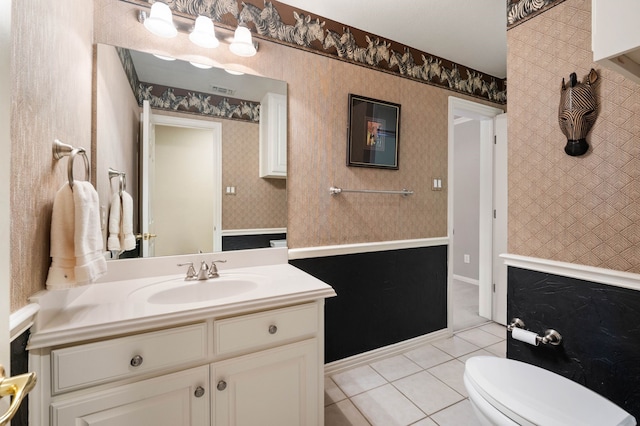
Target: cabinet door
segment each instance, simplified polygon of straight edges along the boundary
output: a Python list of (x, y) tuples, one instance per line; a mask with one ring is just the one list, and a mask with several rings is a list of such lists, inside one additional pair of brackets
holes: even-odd
[(212, 416), (215, 420), (215, 426), (283, 426), (318, 425), (319, 419), (318, 403), (319, 381), (318, 346), (315, 339), (309, 340), (213, 364), (211, 370), (212, 406)]
[(92, 393), (51, 404), (51, 426), (84, 425), (82, 426), (140, 426), (145, 425), (164, 426), (187, 425), (209, 425), (208, 365), (102, 391)]

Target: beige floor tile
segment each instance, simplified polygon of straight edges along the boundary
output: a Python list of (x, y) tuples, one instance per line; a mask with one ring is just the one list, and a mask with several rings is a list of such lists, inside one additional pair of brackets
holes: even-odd
[(404, 355), (422, 368), (426, 369), (447, 361), (448, 361), (454, 358), (452, 356), (430, 344), (411, 350), (404, 354)]
[(483, 348), (494, 344), (499, 342), (503, 339), (491, 333), (489, 333), (478, 328), (467, 330), (456, 334), (456, 336), (465, 340), (479, 347)]
[(351, 397), (358, 394), (386, 384), (388, 382), (372, 368), (369, 365), (359, 367), (340, 373), (336, 374), (331, 377), (333, 380), (348, 397)]
[(412, 426), (439, 426), (434, 421), (429, 418), (425, 418), (411, 425)]
[(364, 415), (371, 424), (375, 426), (405, 426), (415, 422), (427, 416), (419, 409), (406, 397), (393, 386), (390, 384), (385, 385), (355, 396), (351, 399), (354, 404)]
[(452, 389), (427, 371), (423, 371), (391, 383), (423, 411), (427, 414), (432, 414), (446, 407), (464, 399), (462, 395)]
[(495, 354), (488, 351), (484, 349), (480, 349), (482, 350), (475, 351), (471, 353), (458, 358), (458, 360), (464, 363), (468, 359), (475, 356), (495, 356)]
[(502, 338), (502, 339), (506, 339), (507, 335), (507, 333), (506, 326), (493, 322), (492, 322), (485, 325), (478, 327), (482, 330), (495, 335)]
[(505, 358), (506, 356), (506, 340), (503, 340), (503, 341), (490, 346), (488, 346), (484, 349), (500, 357)]
[(445, 339), (437, 341), (432, 343), (432, 345), (454, 357), (459, 357), (472, 352), (480, 349), (479, 347), (469, 342), (454, 335), (450, 338)]
[(399, 355), (379, 361), (371, 363), (370, 366), (376, 370), (380, 374), (388, 381), (390, 382), (409, 375), (413, 374), (422, 370), (422, 368), (408, 358), (402, 355)]
[(341, 401), (347, 398), (340, 388), (335, 384), (331, 378), (325, 376), (324, 382), (325, 406)]
[(325, 407), (325, 426), (369, 426), (370, 424), (350, 400), (344, 400), (334, 404)]
[(465, 397), (469, 397), (464, 385), (463, 378), (465, 366), (461, 361), (455, 360), (451, 360), (451, 361), (441, 364), (430, 369), (427, 371), (439, 379), (447, 385)]
[(472, 406), (468, 400), (464, 400), (432, 415), (431, 417), (439, 426), (480, 426), (481, 424), (474, 414)]

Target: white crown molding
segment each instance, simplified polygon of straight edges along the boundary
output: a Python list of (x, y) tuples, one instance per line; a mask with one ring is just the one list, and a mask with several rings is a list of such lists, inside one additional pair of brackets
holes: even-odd
[(35, 303), (31, 303), (19, 309), (10, 315), (9, 323), (10, 331), (10, 341), (12, 341), (19, 336), (33, 325), (35, 320), (36, 315), (40, 309), (39, 305)]

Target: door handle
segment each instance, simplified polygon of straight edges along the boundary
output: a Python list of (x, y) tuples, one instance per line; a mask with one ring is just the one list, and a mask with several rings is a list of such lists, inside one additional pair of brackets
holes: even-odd
[(141, 239), (146, 241), (157, 237), (157, 234), (145, 233), (143, 234), (136, 234), (136, 239), (139, 240)]
[(7, 396), (11, 396), (12, 398), (9, 408), (6, 413), (0, 415), (0, 425), (5, 425), (11, 420), (16, 413), (22, 401), (28, 392), (32, 390), (36, 383), (36, 374), (32, 372), (11, 377), (6, 378), (4, 369), (0, 364), (0, 398)]

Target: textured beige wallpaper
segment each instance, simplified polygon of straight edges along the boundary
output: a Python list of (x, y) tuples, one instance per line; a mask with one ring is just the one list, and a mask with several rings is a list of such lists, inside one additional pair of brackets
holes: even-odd
[[(447, 98), (454, 92), (261, 40), (259, 55), (244, 59), (231, 55), (223, 45), (213, 53), (192, 46), (185, 33), (170, 41), (151, 36), (137, 20), (137, 6), (117, 0), (60, 0), (49, 8), (47, 14), (31, 14), (40, 4), (32, 0), (15, 2), (15, 51), (12, 123), (13, 144), (12, 161), (12, 311), (26, 305), (28, 296), (43, 288), (49, 263), (49, 231), (52, 203), (57, 190), (65, 180), (66, 158), (59, 165), (51, 157), (51, 143), (55, 136), (69, 143), (90, 148), (92, 125), (92, 41), (172, 55), (183, 59), (228, 66), (288, 82), (289, 104), (289, 124), (288, 177), (286, 184), (288, 240), (292, 248), (363, 242), (446, 236), (447, 191), (430, 191), (431, 177), (447, 177)], [(402, 104), (399, 171), (346, 167), (346, 132), (348, 93)], [(333, 197), (328, 192), (330, 185), (353, 189), (412, 189), (416, 194), (409, 197), (365, 194), (344, 194)], [(282, 180), (271, 185), (286, 185)]]
[[(52, 204), (57, 191), (66, 180), (67, 158), (57, 161), (52, 157), (52, 142), (57, 138), (69, 144), (86, 148), (90, 156), (91, 145), (92, 31), (93, 2), (84, 0), (61, 0), (47, 5), (45, 13), (33, 13), (42, 10), (43, 2), (34, 0), (13, 1), (12, 92), (11, 129), (12, 146), (11, 159), (11, 305), (12, 312), (27, 304), (27, 297), (44, 288), (49, 263), (49, 241)], [(76, 176), (84, 180), (83, 165), (79, 158)]]
[[(509, 127), (509, 251), (516, 254), (626, 271), (640, 273), (640, 85), (592, 62), (590, 0), (567, 0), (561, 4), (508, 31)], [(597, 89), (600, 104), (598, 118), (587, 140), (593, 148), (583, 157), (568, 157), (563, 150), (566, 140), (558, 127), (557, 116), (561, 81), (575, 71), (581, 81), (593, 66), (598, 71), (600, 81)]]
[(222, 182), (223, 188), (233, 185), (236, 189), (236, 195), (223, 195), (222, 210), (222, 230), (268, 228), (287, 228), (287, 202), (286, 179), (264, 179), (259, 177), (259, 124), (242, 121), (230, 120), (220, 120), (223, 124), (222, 130), (223, 142), (223, 169)]

